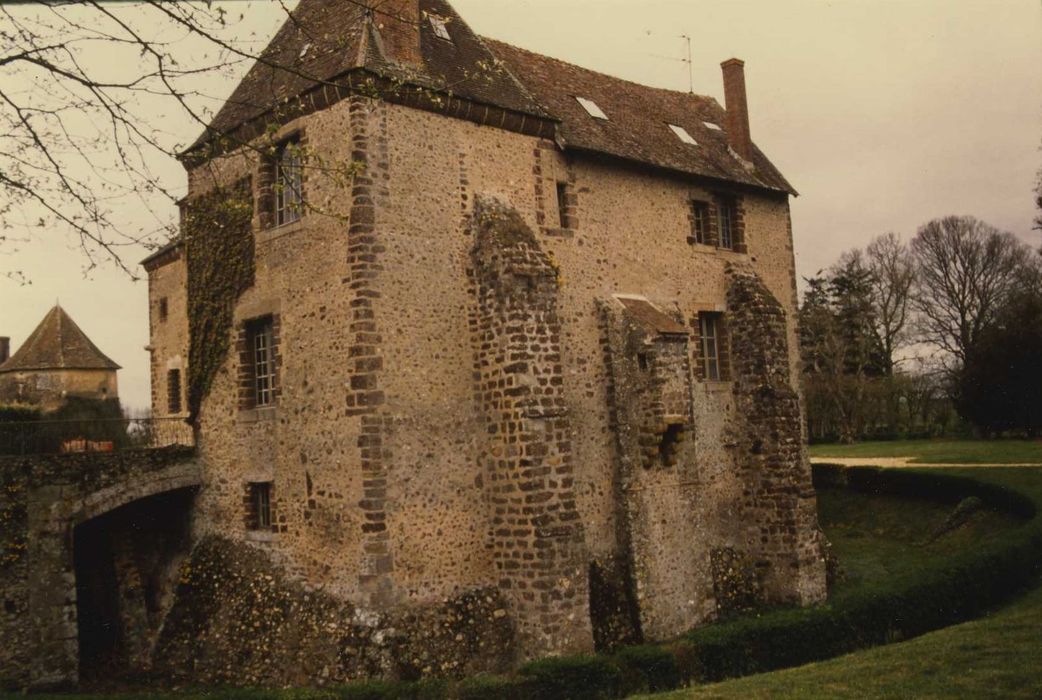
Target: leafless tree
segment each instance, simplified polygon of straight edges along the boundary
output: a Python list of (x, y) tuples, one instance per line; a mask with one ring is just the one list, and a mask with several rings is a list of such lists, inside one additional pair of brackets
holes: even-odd
[(883, 355), (883, 370), (886, 375), (892, 376), (897, 362), (896, 352), (909, 342), (908, 326), (911, 292), (915, 274), (907, 246), (902, 242), (897, 234), (892, 232), (875, 238), (867, 247), (865, 253), (866, 264), (871, 273), (873, 306), (875, 307), (874, 330)]
[(1031, 250), (1011, 233), (1001, 231), (972, 217), (951, 216), (934, 220), (921, 227), (910, 245), (916, 268), (913, 303), (918, 314), (923, 340), (934, 344), (962, 364), (983, 328), (993, 320), (994, 315), (1011, 293), (1031, 272)]
[[(323, 84), (322, 76), (308, 75), (298, 56), (288, 61), (262, 53), (263, 45), (238, 28), (254, 7), (275, 8), (293, 23), (292, 0), (229, 3), (144, 0), (140, 2), (41, 0), (34, 2), (0, 3), (0, 249), (19, 241), (63, 242), (56, 236), (71, 234), (85, 256), (87, 269), (108, 261), (133, 274), (124, 256), (130, 246), (166, 238), (173, 229), (165, 213), (178, 197), (182, 178), (160, 172), (186, 145), (183, 136), (201, 133), (226, 98), (231, 85), (254, 61)], [(154, 226), (131, 230), (120, 210), (133, 207), (151, 212)], [(367, 10), (379, 22), (391, 17), (382, 0), (342, 0)], [(338, 176), (328, 164), (310, 162), (328, 175)], [(0, 267), (0, 276), (17, 278), (18, 272)], [(254, 142), (234, 145), (257, 149)]]

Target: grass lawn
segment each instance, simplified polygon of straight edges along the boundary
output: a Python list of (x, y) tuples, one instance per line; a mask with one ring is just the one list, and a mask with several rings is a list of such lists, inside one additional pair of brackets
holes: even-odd
[(850, 445), (824, 444), (810, 446), (810, 455), (817, 458), (830, 457), (846, 458), (903, 457), (913, 458), (913, 463), (934, 463), (957, 464), (990, 463), (1000, 464), (1021, 463), (1033, 463), (1042, 464), (1042, 440), (995, 440), (991, 441), (973, 440), (910, 440), (903, 441), (863, 442)]
[[(713, 698), (1042, 698), (1042, 586), (1011, 604), (985, 618), (936, 631), (906, 642), (871, 649), (813, 664), (654, 696), (656, 700), (679, 700)], [(848, 494), (821, 494), (822, 520), (837, 552), (854, 579), (867, 580), (888, 570), (899, 576), (902, 568), (915, 564), (900, 549), (899, 540), (920, 541), (923, 535), (915, 532), (917, 520), (921, 526), (931, 520), (927, 509), (907, 510), (907, 528), (894, 519), (896, 504), (881, 504), (878, 513), (870, 513), (871, 505), (859, 516), (857, 504), (842, 504)], [(995, 482), (1027, 493), (1042, 500), (1042, 469), (1027, 468), (986, 470), (952, 469), (952, 473)], [(959, 538), (971, 538), (962, 544), (972, 546), (972, 539), (1001, 536), (1001, 522), (980, 520), (970, 523), (971, 531), (954, 533), (923, 550), (954, 546)], [(893, 538), (893, 543), (877, 549), (880, 540), (870, 541), (871, 532), (879, 530)], [(865, 530), (865, 544), (859, 548), (853, 532)], [(882, 551), (895, 546), (898, 557), (888, 558)], [(847, 516), (859, 518), (845, 524)]]
[(809, 665), (656, 696), (656, 700), (689, 700), (715, 698), (1027, 698), (1042, 698), (1042, 589), (1037, 589), (993, 616), (927, 634), (907, 642), (880, 647)]

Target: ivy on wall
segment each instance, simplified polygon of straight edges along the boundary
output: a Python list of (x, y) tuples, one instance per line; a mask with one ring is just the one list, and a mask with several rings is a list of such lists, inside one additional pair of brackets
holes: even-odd
[(196, 423), (203, 399), (209, 394), (213, 380), (226, 358), (231, 342), (234, 308), (241, 295), (254, 284), (255, 256), (252, 228), (253, 204), (251, 181), (245, 178), (226, 188), (219, 187), (188, 202), (185, 206), (182, 230), (186, 249), (187, 269), (189, 336), (188, 399), (190, 422)]

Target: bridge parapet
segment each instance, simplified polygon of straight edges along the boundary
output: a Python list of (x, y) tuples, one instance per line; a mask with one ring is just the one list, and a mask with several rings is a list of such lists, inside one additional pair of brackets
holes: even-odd
[(108, 452), (81, 452), (45, 455), (0, 455), (0, 636), (6, 642), (0, 646), (0, 688), (44, 688), (75, 684), (79, 677), (78, 660), (79, 656), (73, 532), (76, 526), (141, 499), (200, 486), (202, 472), (192, 447), (173, 445), (159, 448), (134, 448)]
[(182, 418), (112, 419), (91, 418), (79, 420), (47, 420), (0, 422), (0, 455), (88, 454), (174, 447), (195, 447), (194, 428)]

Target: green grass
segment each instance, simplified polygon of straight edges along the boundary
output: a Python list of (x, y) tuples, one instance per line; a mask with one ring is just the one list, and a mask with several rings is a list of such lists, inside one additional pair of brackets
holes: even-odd
[(801, 667), (743, 678), (655, 696), (656, 700), (678, 700), (720, 698), (1009, 698), (1042, 698), (1042, 674), (1038, 670), (1042, 661), (1042, 587), (994, 615), (928, 634), (907, 642), (880, 647)]
[(871, 497), (843, 490), (828, 489), (819, 492), (819, 520), (840, 563), (843, 578), (833, 591), (833, 595), (843, 594), (863, 585), (908, 575), (925, 565), (1002, 536), (1006, 529), (1019, 524), (1015, 518), (990, 511), (976, 512), (965, 525), (927, 544), (928, 536), (944, 523), (953, 508), (928, 502), (885, 496)]
[[(1042, 698), (1042, 674), (1038, 670), (1042, 661), (1042, 580), (1039, 587), (988, 617), (936, 631), (906, 642), (879, 647), (812, 664), (654, 696), (656, 700), (718, 698)], [(892, 560), (871, 550), (878, 540), (860, 548), (844, 529), (857, 527), (871, 533), (880, 530), (896, 540), (918, 541), (915, 529), (931, 519), (927, 509), (917, 508), (907, 511), (907, 526), (894, 521), (895, 509), (882, 503), (878, 514), (862, 513), (863, 521), (844, 525), (844, 518), (857, 516), (858, 504), (844, 504), (837, 494), (822, 492), (822, 519), (839, 555), (848, 557), (846, 565), (865, 580), (888, 573), (888, 567), (899, 571), (910, 563), (901, 555)], [(944, 471), (1014, 488), (1042, 502), (1042, 468), (997, 468), (988, 470), (954, 469)], [(953, 533), (943, 547), (956, 545), (957, 538), (987, 538), (1001, 536), (1001, 523), (970, 522), (975, 532)]]
[(992, 441), (972, 440), (910, 440), (903, 441), (865, 442), (848, 445), (831, 444), (811, 445), (810, 450), (811, 457), (822, 458), (828, 457), (845, 458), (871, 458), (876, 457), (893, 458), (909, 457), (915, 463), (969, 464), (978, 463), (1006, 464), (1017, 463), (1027, 463), (1042, 464), (1042, 440), (996, 440)]

